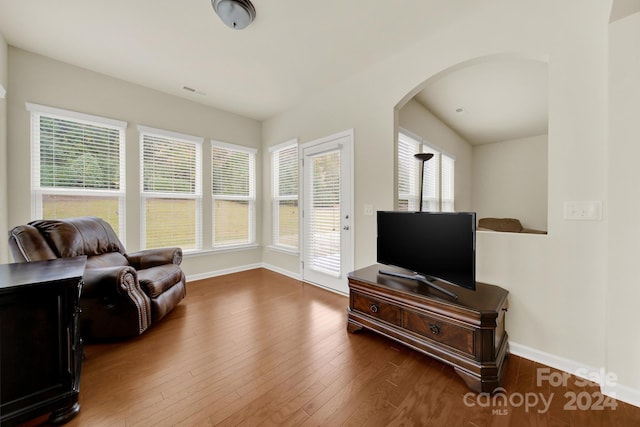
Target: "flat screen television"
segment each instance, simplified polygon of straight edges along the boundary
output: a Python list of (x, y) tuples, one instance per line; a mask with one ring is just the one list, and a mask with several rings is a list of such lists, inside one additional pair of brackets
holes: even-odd
[(476, 286), (475, 273), (476, 260), (475, 251), (476, 212), (419, 212), (377, 211), (377, 262), (409, 270), (411, 274), (398, 273), (394, 271), (381, 269), (380, 273), (412, 279), (425, 283), (456, 298), (455, 294), (432, 283), (436, 279), (474, 291)]

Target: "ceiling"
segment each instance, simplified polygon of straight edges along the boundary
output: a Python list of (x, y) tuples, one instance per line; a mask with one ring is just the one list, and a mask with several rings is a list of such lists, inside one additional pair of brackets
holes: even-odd
[[(98, 1), (76, 0), (0, 0), (0, 32), (10, 45), (81, 67), (258, 120), (263, 120), (291, 108), (302, 99), (387, 57), (403, 47), (476, 9), (468, 0), (401, 0), (400, 7), (389, 7), (391, 2), (376, 0), (334, 0), (312, 1), (290, 0), (252, 0), (257, 12), (255, 21), (242, 31), (226, 27), (213, 10), (210, 0), (120, 0)], [(195, 91), (184, 90), (185, 85)]]
[[(256, 20), (244, 30), (238, 31), (226, 27), (213, 11), (210, 0), (111, 0), (107, 2), (80, 0), (0, 0), (0, 33), (10, 45), (84, 68), (257, 120), (264, 120), (291, 108), (303, 99), (355, 74), (421, 38), (472, 13), (487, 3), (468, 0), (400, 0), (393, 2), (378, 0), (326, 0), (320, 1), (282, 0), (252, 0), (257, 12)], [(546, 124), (546, 67), (537, 61), (488, 61), (452, 71), (430, 80), (417, 99), (472, 143), (511, 139), (515, 127), (540, 134)], [(640, 0), (614, 0), (614, 8), (620, 16), (636, 10)], [(524, 116), (532, 119), (533, 123), (516, 125)], [(499, 128), (502, 133), (489, 135)]]
[(427, 81), (423, 90), (416, 95), (415, 99), (472, 145), (519, 139), (548, 133), (548, 101), (547, 64), (541, 61), (518, 58), (493, 58), (443, 72)]
[(612, 8), (610, 14), (610, 18), (609, 22), (613, 22), (635, 13), (640, 12), (640, 0), (613, 0)]

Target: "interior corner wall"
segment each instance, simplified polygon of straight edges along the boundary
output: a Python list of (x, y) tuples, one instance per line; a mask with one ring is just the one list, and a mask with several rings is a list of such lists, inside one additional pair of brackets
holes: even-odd
[(432, 145), (456, 159), (455, 166), (454, 186), (455, 210), (460, 211), (467, 211), (471, 210), (472, 190), (472, 147), (466, 140), (456, 133), (418, 102), (412, 99), (398, 110), (398, 122), (399, 126), (419, 136)]
[[(8, 230), (8, 201), (7, 194), (8, 190), (7, 169), (8, 165), (7, 154), (7, 108), (6, 91), (8, 87), (8, 45), (0, 33), (0, 95), (4, 92), (4, 96), (0, 96), (0, 229), (3, 231)], [(8, 246), (6, 238), (0, 239), (0, 263), (5, 263), (9, 262)]]
[(608, 225), (607, 330), (607, 371), (617, 376), (617, 383), (610, 387), (613, 392), (638, 406), (640, 402), (640, 337), (634, 327), (640, 323), (638, 272), (638, 261), (640, 257), (640, 224), (638, 220), (640, 209), (640, 199), (637, 195), (637, 187), (640, 182), (640, 170), (638, 163), (640, 152), (640, 81), (640, 12), (610, 23), (609, 38), (609, 128), (608, 183), (609, 200), (607, 213), (609, 217)]
[(319, 87), (315, 96), (308, 97), (295, 107), (263, 123), (263, 142), (267, 147), (297, 136), (302, 143), (346, 129), (354, 128), (355, 184), (355, 267), (360, 268), (375, 262), (375, 216), (364, 216), (364, 204), (372, 205), (377, 209), (392, 209), (394, 190), (394, 134), (397, 106), (427, 79), (446, 69), (472, 59), (516, 52), (548, 58), (549, 75), (548, 194), (548, 235), (521, 235), (514, 233), (477, 233), (477, 279), (509, 289), (510, 308), (506, 318), (510, 340), (523, 353), (530, 349), (529, 355), (546, 364), (567, 370), (567, 366), (603, 367), (605, 357), (606, 234), (607, 217), (600, 221), (566, 221), (563, 216), (564, 202), (570, 200), (598, 200), (606, 203), (607, 178), (605, 165), (607, 134), (607, 66), (609, 1), (586, 2), (579, 0), (522, 2), (509, 0), (490, 0), (471, 10), (456, 23), (429, 33), (385, 59), (331, 87)]
[[(31, 220), (31, 190), (30, 115), (25, 106), (27, 102), (126, 121), (126, 212), (124, 217), (126, 228), (125, 245), (130, 252), (140, 248), (140, 236), (142, 208), (140, 194), (140, 154), (138, 124), (204, 138), (203, 151), (203, 174), (202, 223), (203, 248), (211, 248), (212, 234), (212, 214), (211, 181), (211, 157), (208, 153), (211, 139), (258, 149), (258, 159), (261, 155), (261, 122), (250, 119), (84, 69), (10, 46), (8, 52), (9, 95), (7, 106), (9, 128), (7, 149), (8, 153), (8, 227), (23, 224)], [(261, 249), (257, 248), (223, 253), (208, 252), (195, 255), (185, 255), (182, 265), (185, 275), (193, 277), (204, 277), (209, 273), (255, 265), (261, 263)], [(256, 235), (260, 243), (261, 229), (261, 211), (258, 209)], [(262, 176), (261, 162), (258, 160), (256, 174)], [(261, 203), (259, 190), (257, 205)]]
[(547, 230), (548, 170), (547, 134), (520, 139), (473, 146), (471, 205), (471, 210), (477, 212), (478, 217), (518, 218), (524, 227), (539, 230)]

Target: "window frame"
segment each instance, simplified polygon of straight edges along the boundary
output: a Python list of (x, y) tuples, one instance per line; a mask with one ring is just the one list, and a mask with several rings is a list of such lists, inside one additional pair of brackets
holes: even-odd
[[(26, 110), (30, 112), (31, 175), (31, 216), (33, 220), (43, 218), (43, 195), (62, 196), (113, 197), (118, 198), (118, 227), (117, 234), (121, 240), (125, 241), (126, 219), (125, 209), (126, 197), (126, 129), (129, 124), (125, 121), (37, 104), (26, 102)], [(40, 126), (42, 117), (73, 122), (77, 124), (109, 129), (118, 131), (118, 164), (119, 174), (118, 189), (92, 189), (69, 187), (43, 187), (41, 181), (41, 135)]]
[[(280, 201), (295, 201), (298, 205), (298, 212), (300, 212), (300, 193), (299, 184), (300, 178), (299, 174), (300, 164), (298, 138), (273, 146), (269, 148), (270, 154), (271, 173), (272, 221), (272, 231), (271, 236), (272, 242), (269, 248), (280, 251), (293, 254), (299, 254), (300, 242), (300, 215), (298, 215), (298, 220), (295, 246), (284, 244), (280, 242), (279, 226), (280, 206)], [(296, 182), (296, 195), (286, 195), (282, 196), (279, 194), (280, 186), (279, 178), (280, 162), (279, 154), (294, 147), (296, 151), (295, 162), (295, 166), (298, 168)]]
[[(420, 211), (419, 200), (419, 192), (421, 167), (417, 160), (410, 166), (412, 170), (408, 173), (410, 181), (409, 185), (410, 191), (406, 193), (400, 193), (402, 168), (401, 155), (401, 138), (405, 137), (415, 144), (416, 152), (411, 155), (419, 153), (434, 153), (433, 158), (423, 163), (426, 169), (425, 180), (423, 187), (423, 210), (435, 212), (455, 212), (455, 157), (410, 131), (400, 128), (398, 132), (398, 145), (396, 150), (397, 168), (397, 191), (396, 208), (403, 211), (402, 201), (407, 200), (407, 211), (412, 206), (416, 207), (416, 211)], [(444, 176), (445, 172), (450, 169), (449, 177)], [(433, 196), (428, 195), (431, 186)], [(430, 171), (434, 178), (429, 179)], [(432, 165), (431, 170), (427, 169)]]
[[(258, 149), (250, 147), (214, 140), (210, 140), (210, 147), (211, 169), (210, 181), (211, 185), (211, 223), (212, 227), (211, 234), (211, 250), (219, 252), (224, 251), (244, 249), (257, 247), (256, 233), (257, 225), (257, 201), (256, 193), (257, 181), (256, 177), (257, 167), (257, 157)], [(214, 151), (217, 148), (245, 153), (249, 155), (249, 195), (218, 195), (214, 194), (214, 187), (213, 183), (215, 166), (213, 161)], [(248, 237), (247, 242), (235, 243), (216, 244), (216, 229), (215, 206), (216, 200), (225, 200), (246, 201), (248, 204), (248, 228), (247, 233)]]
[[(195, 248), (183, 249), (184, 254), (202, 251), (202, 199), (203, 195), (202, 186), (203, 179), (202, 166), (202, 157), (204, 138), (157, 128), (142, 125), (138, 125), (140, 158), (140, 245), (141, 249), (147, 249), (146, 232), (147, 228), (146, 211), (146, 205), (147, 199), (182, 199), (195, 200)], [(144, 174), (145, 170), (144, 159), (144, 137), (147, 135), (151, 137), (159, 138), (186, 144), (192, 144), (195, 148), (195, 188), (192, 193), (162, 192), (144, 191)], [(175, 246), (181, 246), (178, 242)]]

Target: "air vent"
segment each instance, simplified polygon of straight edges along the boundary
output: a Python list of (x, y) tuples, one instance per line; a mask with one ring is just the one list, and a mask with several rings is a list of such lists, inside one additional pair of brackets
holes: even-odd
[(183, 90), (193, 93), (203, 96), (206, 96), (206, 93), (195, 89), (191, 87), (187, 86), (183, 86)]

